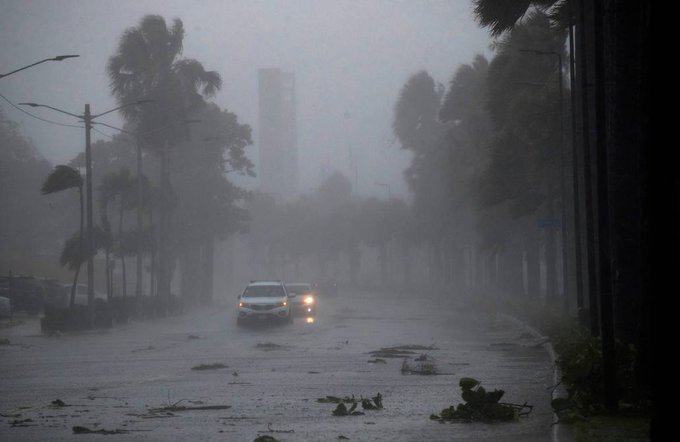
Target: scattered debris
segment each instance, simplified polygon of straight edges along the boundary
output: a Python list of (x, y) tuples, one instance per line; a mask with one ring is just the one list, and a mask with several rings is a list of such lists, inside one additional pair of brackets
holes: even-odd
[(370, 355), (374, 357), (387, 358), (398, 358), (409, 357), (415, 354), (414, 350), (439, 350), (434, 344), (430, 346), (416, 345), (403, 345), (392, 347), (386, 347), (379, 350), (369, 352)]
[(271, 425), (273, 424), (269, 423), (268, 422), (267, 428), (269, 429), (265, 430), (258, 431), (258, 433), (294, 433), (294, 430), (277, 430), (272, 428)]
[[(437, 372), (434, 362), (420, 362), (414, 366), (411, 366), (408, 362), (406, 358), (403, 359), (401, 370), (402, 374), (431, 375), (441, 374)], [(420, 359), (416, 359), (417, 362)]]
[(331, 413), (335, 416), (353, 416), (364, 415), (365, 413), (354, 410), (357, 408), (358, 402), (353, 403), (349, 410), (347, 408), (344, 403), (340, 402), (337, 406), (335, 410)]
[(306, 373), (311, 374), (320, 374), (320, 372), (316, 371), (309, 371)]
[(228, 368), (228, 366), (224, 364), (220, 363), (213, 363), (211, 364), (201, 364), (197, 366), (192, 367), (191, 370), (198, 370), (196, 371), (205, 370), (212, 370)]
[(172, 404), (174, 405), (148, 410), (152, 413), (163, 412), (171, 412), (194, 411), (217, 410), (226, 410), (232, 407), (229, 405), (215, 405), (193, 406), (181, 406), (176, 404)]
[(317, 399), (317, 402), (324, 403), (356, 403), (357, 401), (354, 396), (353, 394), (351, 398), (347, 396), (346, 396), (342, 398), (333, 396), (326, 396), (325, 398), (321, 398)]
[(195, 340), (204, 339), (200, 336), (191, 334), (187, 336), (187, 340)]
[(362, 407), (363, 409), (370, 410), (383, 409), (382, 398), (381, 392), (377, 394), (377, 395), (370, 399), (366, 399), (362, 398), (361, 403), (362, 401)]
[(236, 377), (238, 376), (238, 373), (235, 371), (231, 374)]
[(129, 430), (120, 430), (122, 429), (109, 430), (101, 429), (97, 430), (93, 430), (86, 427), (80, 426), (73, 426), (72, 430), (74, 434), (99, 434), (108, 435), (121, 434), (125, 434), (129, 432)]
[(367, 363), (372, 364), (385, 364), (387, 363), (386, 360), (378, 358), (375, 359), (367, 361)]
[(344, 436), (345, 435), (340, 435), (336, 438), (339, 440), (349, 440), (349, 438)]
[(13, 427), (25, 427), (32, 426), (27, 424), (30, 423), (34, 422), (32, 419), (28, 418), (25, 419), (21, 419), (21, 420), (16, 419), (11, 422), (10, 421), (10, 426)]
[(263, 435), (256, 437), (253, 442), (279, 442), (278, 439), (268, 435)]
[(381, 348), (380, 350), (374, 351), (369, 352), (370, 355), (376, 358), (400, 358), (409, 357), (415, 353), (411, 351), (407, 350), (403, 350), (396, 348)]
[(282, 345), (277, 344), (269, 342), (268, 342), (266, 343), (260, 343), (256, 344), (255, 348), (260, 349), (266, 351), (278, 350), (286, 348)]
[(482, 387), (480, 382), (473, 378), (464, 377), (460, 379), (459, 384), (462, 390), (462, 397), (466, 403), (457, 405), (457, 407), (451, 406), (443, 410), (440, 415), (430, 415), (430, 419), (442, 422), (446, 421), (469, 422), (481, 421), (482, 422), (505, 421), (512, 421), (528, 415), (534, 407), (525, 403), (521, 405), (517, 404), (498, 402), (504, 394), (504, 390), (496, 390), (488, 392)]
[(57, 399), (51, 402), (51, 404), (52, 406), (57, 407), (63, 407), (70, 406), (61, 401), (63, 400)]

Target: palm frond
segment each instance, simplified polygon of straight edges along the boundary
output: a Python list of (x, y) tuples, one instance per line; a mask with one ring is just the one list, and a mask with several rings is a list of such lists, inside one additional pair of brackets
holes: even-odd
[(42, 194), (49, 194), (73, 188), (80, 188), (83, 184), (83, 178), (77, 170), (71, 167), (64, 165), (58, 165), (46, 178), (41, 188)]
[(60, 266), (68, 266), (69, 269), (74, 270), (91, 256), (95, 256), (98, 250), (102, 249), (108, 246), (110, 241), (109, 235), (99, 227), (95, 226), (93, 230), (93, 247), (87, 248), (87, 230), (83, 235), (83, 243), (81, 248), (80, 236), (79, 232), (74, 233), (71, 237), (66, 240), (60, 256)]
[(474, 0), (474, 13), (478, 21), (482, 27), (489, 27), (490, 31), (493, 36), (499, 36), (505, 32), (513, 28), (517, 22), (521, 20), (532, 7), (544, 11), (552, 11), (551, 15), (556, 13), (555, 20), (559, 26), (563, 24), (563, 9), (568, 11), (568, 6), (569, 0)]

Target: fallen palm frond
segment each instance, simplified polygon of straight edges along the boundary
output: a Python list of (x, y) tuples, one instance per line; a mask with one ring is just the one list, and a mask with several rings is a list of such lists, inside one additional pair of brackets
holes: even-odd
[(355, 395), (350, 396), (352, 397), (346, 396), (342, 398), (333, 396), (327, 396), (324, 398), (319, 398), (318, 397), (317, 402), (324, 403), (337, 403), (335, 404), (344, 403), (356, 403), (357, 401), (354, 396)]
[(358, 403), (354, 402), (349, 410), (347, 408), (344, 403), (339, 403), (336, 408), (332, 413), (335, 416), (353, 416), (364, 415), (364, 412), (355, 411)]
[(129, 432), (129, 430), (120, 430), (122, 429), (109, 430), (101, 429), (97, 430), (93, 430), (86, 427), (80, 426), (73, 426), (72, 430), (74, 434), (99, 434), (106, 435), (125, 434)]
[(465, 401), (464, 405), (460, 403), (457, 407), (451, 406), (445, 409), (438, 415), (431, 414), (430, 419), (441, 421), (475, 422), (512, 421), (528, 415), (532, 411), (533, 406), (526, 403), (522, 404), (506, 403), (499, 402), (504, 394), (504, 390), (496, 390), (487, 392), (476, 379), (470, 378), (461, 378), (459, 384), (462, 390), (462, 397)]
[(228, 366), (224, 364), (220, 363), (214, 363), (210, 364), (201, 364), (197, 366), (192, 367), (191, 370), (201, 371), (202, 370), (212, 370), (228, 368)]
[(274, 429), (270, 426), (273, 424), (269, 423), (268, 422), (267, 428), (269, 429), (265, 430), (258, 431), (258, 433), (294, 433), (294, 430), (280, 430)]

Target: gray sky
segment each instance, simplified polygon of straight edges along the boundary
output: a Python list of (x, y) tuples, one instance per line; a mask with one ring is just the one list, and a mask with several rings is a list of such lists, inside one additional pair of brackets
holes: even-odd
[[(392, 111), (399, 92), (408, 77), (423, 68), (446, 86), (458, 65), (470, 62), (475, 53), (488, 54), (489, 35), (473, 21), (471, 0), (416, 1), (376, 0), (347, 1), (159, 0), (0, 0), (0, 72), (6, 72), (44, 58), (60, 54), (81, 54), (79, 59), (46, 63), (0, 80), (0, 92), (14, 102), (35, 101), (81, 114), (85, 103), (90, 103), (94, 114), (115, 107), (105, 72), (106, 62), (117, 46), (118, 38), (126, 28), (137, 25), (143, 14), (161, 14), (168, 21), (177, 16), (185, 23), (184, 57), (199, 59), (207, 69), (221, 73), (224, 86), (213, 101), (237, 114), (241, 122), (249, 124), (254, 128), (253, 140), (257, 142), (257, 68), (276, 67), (295, 72), (297, 85), (300, 186), (303, 191), (317, 185), (324, 171), (340, 170), (352, 179), (349, 169), (349, 148), (359, 160), (359, 193), (384, 197), (387, 190), (374, 182), (390, 183), (393, 195), (405, 195), (408, 189), (401, 175), (409, 160), (408, 154), (400, 149), (391, 132)], [(50, 125), (25, 116), (2, 101), (7, 117), (20, 123), (22, 130), (51, 162), (63, 164), (84, 148), (84, 130)], [(30, 111), (47, 119), (71, 123), (70, 117), (41, 109)], [(119, 115), (111, 114), (100, 121), (121, 126)], [(257, 146), (252, 147), (249, 157), (257, 162)], [(105, 138), (93, 132), (93, 139)]]

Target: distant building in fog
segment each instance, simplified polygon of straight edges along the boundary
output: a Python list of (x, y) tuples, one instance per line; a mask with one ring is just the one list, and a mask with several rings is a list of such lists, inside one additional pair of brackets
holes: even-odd
[(298, 173), (295, 80), (294, 73), (290, 72), (283, 72), (277, 68), (261, 68), (258, 73), (259, 101), (259, 120), (258, 133), (260, 190), (273, 196), (278, 200), (290, 200), (298, 194)]

